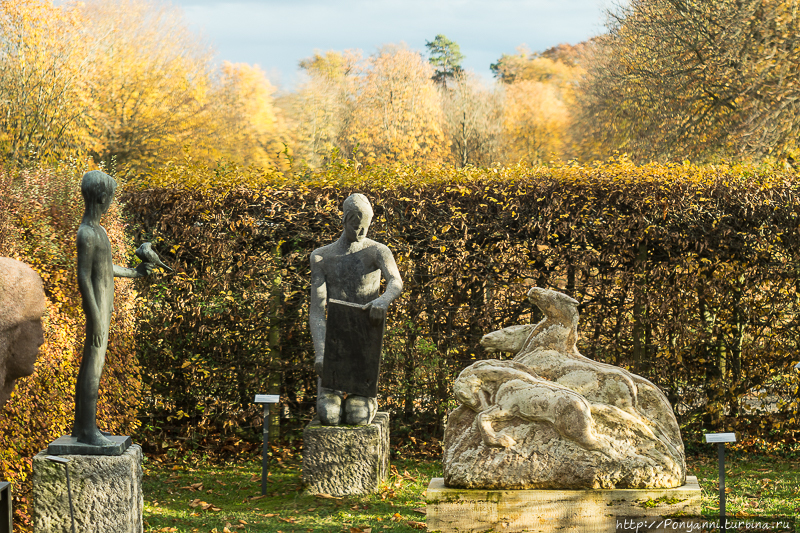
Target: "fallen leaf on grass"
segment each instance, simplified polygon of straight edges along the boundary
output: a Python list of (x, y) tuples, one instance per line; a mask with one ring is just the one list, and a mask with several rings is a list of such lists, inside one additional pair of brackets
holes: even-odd
[(242, 519), (240, 519), (238, 520), (239, 524), (246, 525), (248, 524), (248, 522)]
[(249, 499), (250, 501), (254, 501), (259, 500), (266, 497), (266, 495), (259, 495), (261, 496), (257, 496), (251, 497)]
[(195, 508), (199, 507), (202, 511), (209, 510), (216, 512), (221, 511), (222, 509), (214, 505), (204, 501), (196, 499), (188, 504), (190, 508)]
[(281, 521), (292, 524), (296, 524), (297, 522), (297, 520), (293, 518), (280, 518), (279, 516), (278, 520)]
[(414, 508), (413, 511), (418, 513), (421, 514), (426, 515), (427, 513), (426, 509), (424, 508)]
[(417, 478), (413, 477), (407, 470), (403, 470), (405, 471), (401, 475), (407, 480), (416, 482), (417, 480)]
[(349, 529), (349, 533), (370, 533), (372, 532), (372, 528), (368, 528), (352, 527)]
[(426, 523), (414, 521), (407, 521), (406, 524), (415, 529), (426, 529), (427, 527)]
[(341, 497), (336, 497), (326, 493), (320, 493), (315, 495), (316, 497), (324, 499), (329, 499), (340, 500), (343, 498)]
[(178, 531), (177, 530), (177, 528), (173, 527), (164, 527), (153, 531), (160, 532), (169, 533)]
[(394, 522), (398, 522), (402, 520), (402, 516), (398, 513), (395, 513), (391, 518), (390, 520)]

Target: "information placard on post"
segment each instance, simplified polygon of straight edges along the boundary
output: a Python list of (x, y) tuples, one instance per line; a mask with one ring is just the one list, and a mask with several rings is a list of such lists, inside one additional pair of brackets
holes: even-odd
[(261, 492), (262, 496), (266, 494), (266, 485), (268, 470), (268, 458), (269, 420), (269, 405), (279, 403), (280, 399), (280, 395), (256, 394), (255, 397), (254, 403), (263, 404), (264, 413), (263, 434), (262, 457), (262, 475)]
[(704, 435), (705, 437), (706, 443), (718, 443), (737, 442), (735, 433), (708, 433)]
[(279, 403), (279, 395), (256, 394), (254, 403), (266, 404)]
[(704, 435), (706, 443), (716, 443), (718, 447), (719, 479), (719, 496), (720, 530), (723, 531), (726, 529), (726, 507), (725, 484), (725, 443), (736, 442), (736, 433), (708, 433)]

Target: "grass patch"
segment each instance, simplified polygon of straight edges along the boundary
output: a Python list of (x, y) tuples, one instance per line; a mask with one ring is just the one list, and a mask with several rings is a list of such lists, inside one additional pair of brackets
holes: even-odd
[[(796, 520), (800, 515), (800, 461), (774, 457), (733, 454), (726, 457), (725, 471), (726, 501), (726, 515), (743, 518), (752, 517), (793, 516)], [(716, 455), (712, 457), (695, 457), (687, 459), (688, 474), (697, 476), (702, 490), (702, 514), (707, 515), (719, 515), (719, 484), (718, 461)]]
[[(301, 463), (296, 459), (272, 463), (266, 497), (260, 495), (260, 460), (253, 459), (221, 464), (204, 461), (166, 465), (145, 461), (145, 532), (205, 533), (250, 532), (280, 533), (329, 532), (410, 532), (425, 528), (424, 493), (431, 478), (443, 476), (439, 460), (392, 460), (392, 472), (377, 494), (358, 497), (328, 498), (304, 494), (301, 479)], [(796, 461), (771, 457), (736, 455), (726, 460), (727, 509), (729, 516), (744, 517), (800, 516), (800, 464)], [(687, 461), (689, 474), (698, 476), (702, 490), (702, 514), (710, 516), (718, 515), (718, 474), (716, 457), (690, 457)]]
[(301, 482), (301, 464), (297, 461), (287, 461), (271, 465), (266, 496), (261, 497), (261, 460), (248, 460), (234, 464), (184, 463), (166, 466), (147, 461), (144, 468), (144, 489), (145, 499), (144, 516), (146, 532), (206, 533), (249, 532), (288, 533), (315, 532), (410, 532), (425, 529), (424, 494), (431, 477), (442, 477), (441, 467), (438, 461), (393, 460), (391, 473), (377, 495), (337, 498), (305, 495)]

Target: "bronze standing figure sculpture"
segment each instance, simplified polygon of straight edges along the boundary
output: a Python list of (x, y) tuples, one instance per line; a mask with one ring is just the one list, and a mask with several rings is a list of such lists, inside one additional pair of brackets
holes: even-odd
[(97, 428), (96, 419), (99, 384), (105, 360), (114, 296), (114, 277), (138, 278), (149, 275), (154, 267), (152, 263), (143, 262), (134, 269), (114, 265), (112, 261), (111, 245), (105, 229), (100, 225), (101, 217), (109, 210), (117, 184), (115, 180), (101, 171), (89, 171), (82, 177), (81, 190), (85, 205), (85, 212), (77, 233), (78, 281), (84, 312), (86, 316), (86, 337), (76, 385), (75, 406), (75, 417), (72, 435), (78, 442), (95, 446), (115, 446), (114, 442), (109, 439)]

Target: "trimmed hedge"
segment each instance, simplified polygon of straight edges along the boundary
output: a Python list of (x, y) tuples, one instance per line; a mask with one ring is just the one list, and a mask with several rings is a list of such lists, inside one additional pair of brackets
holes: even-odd
[[(798, 377), (790, 370), (798, 354), (800, 299), (800, 198), (794, 176), (770, 168), (675, 165), (635, 166), (622, 159), (598, 165), (500, 169), (387, 167), (366, 169), (335, 164), (324, 173), (289, 181), (257, 174), (257, 188), (247, 188), (251, 170), (195, 168), (197, 187), (175, 188), (162, 174), (159, 188), (129, 189), (125, 196), (127, 212), (138, 228), (137, 239), (157, 240), (160, 253), (178, 272), (152, 280), (142, 296), (149, 302), (141, 327), (141, 358), (150, 392), (143, 414), (148, 436), (157, 436), (161, 447), (219, 448), (253, 436), (248, 427), (260, 427), (259, 413), (250, 401), (256, 392), (281, 392), (283, 416), (309, 417), (315, 401), (312, 346), (307, 319), (311, 250), (338, 238), (341, 201), (352, 192), (364, 192), (373, 203), (375, 217), (370, 236), (392, 248), (405, 282), (404, 293), (389, 310), (380, 396), (381, 408), (391, 410), (395, 437), (425, 438), (440, 435), (447, 411), (454, 406), (450, 386), (459, 372), (473, 361), (489, 357), (478, 344), (482, 335), (497, 328), (540, 319), (524, 296), (531, 285), (560, 289), (581, 301), (581, 353), (598, 360), (628, 367), (658, 384), (668, 395), (691, 440), (698, 429), (735, 429), (754, 439), (767, 439), (778, 429), (789, 440), (797, 437)], [(212, 188), (214, 171), (227, 187)], [(756, 411), (759, 401), (773, 410)]]

